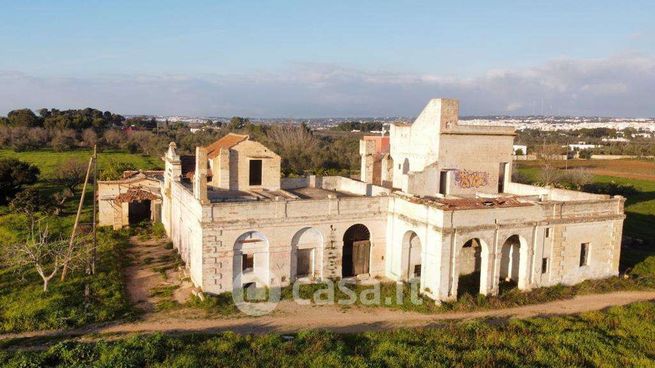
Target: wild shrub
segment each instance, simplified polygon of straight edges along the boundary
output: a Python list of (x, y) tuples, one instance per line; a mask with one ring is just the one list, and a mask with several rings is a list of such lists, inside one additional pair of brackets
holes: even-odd
[(586, 192), (594, 193), (598, 194), (619, 195), (626, 197), (632, 196), (638, 193), (637, 189), (633, 185), (623, 184), (619, 184), (612, 182), (606, 183), (592, 183), (586, 184), (582, 186), (582, 190)]

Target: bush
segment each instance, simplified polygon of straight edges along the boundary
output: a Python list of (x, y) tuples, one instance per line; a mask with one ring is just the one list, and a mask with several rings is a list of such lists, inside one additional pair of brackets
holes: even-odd
[(158, 238), (162, 238), (166, 237), (166, 232), (164, 226), (161, 222), (156, 222), (152, 224), (152, 236)]
[(591, 159), (592, 153), (592, 151), (588, 149), (583, 149), (578, 152), (578, 157), (581, 159)]
[(638, 193), (638, 191), (633, 185), (629, 185), (619, 184), (612, 182), (607, 183), (592, 183), (586, 184), (582, 186), (582, 190), (586, 192), (600, 194), (616, 195), (620, 195), (626, 197), (632, 196)]
[(41, 171), (35, 166), (14, 158), (0, 158), (0, 204), (4, 204), (18, 193), (26, 185), (35, 184)]

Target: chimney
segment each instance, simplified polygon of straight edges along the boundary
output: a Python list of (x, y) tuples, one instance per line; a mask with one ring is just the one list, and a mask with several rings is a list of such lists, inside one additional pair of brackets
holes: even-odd
[(201, 204), (208, 204), (209, 202), (207, 192), (207, 169), (208, 163), (207, 152), (206, 148), (202, 147), (196, 147), (195, 168), (195, 172), (193, 178), (193, 193), (195, 198), (199, 200)]

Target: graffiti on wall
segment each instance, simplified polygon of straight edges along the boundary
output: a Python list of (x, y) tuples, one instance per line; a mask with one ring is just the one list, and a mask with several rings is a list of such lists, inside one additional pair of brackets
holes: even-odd
[(457, 170), (455, 173), (455, 181), (459, 188), (477, 188), (486, 186), (489, 182), (489, 175), (487, 172), (483, 172), (464, 170)]

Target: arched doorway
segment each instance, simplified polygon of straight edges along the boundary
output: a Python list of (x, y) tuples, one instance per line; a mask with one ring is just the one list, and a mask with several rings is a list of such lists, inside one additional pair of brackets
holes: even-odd
[(294, 280), (299, 278), (312, 277), (322, 277), (322, 259), (323, 237), (321, 233), (318, 229), (308, 227), (302, 229), (296, 233), (292, 239), (292, 247), (290, 263), (291, 267), (291, 279)]
[(343, 237), (342, 268), (342, 277), (350, 277), (369, 273), (370, 253), (370, 232), (366, 226), (361, 224), (356, 224), (347, 229)]
[(460, 251), (459, 258), (459, 268), (457, 294), (458, 298), (466, 294), (474, 296), (481, 292), (482, 257), (482, 241), (478, 238), (474, 238), (465, 242)]
[(505, 240), (501, 249), (501, 258), (499, 274), (500, 280), (500, 290), (516, 287), (518, 285), (520, 260), (521, 238), (517, 235), (513, 235)]
[(407, 231), (403, 237), (402, 258), (402, 275), (404, 280), (408, 281), (415, 278), (420, 278), (422, 261), (421, 254), (421, 242), (417, 234), (413, 231)]
[(235, 287), (253, 285), (257, 287), (269, 286), (270, 281), (269, 262), (269, 242), (265, 235), (256, 231), (250, 231), (238, 237), (234, 244), (233, 267), (233, 271)]

